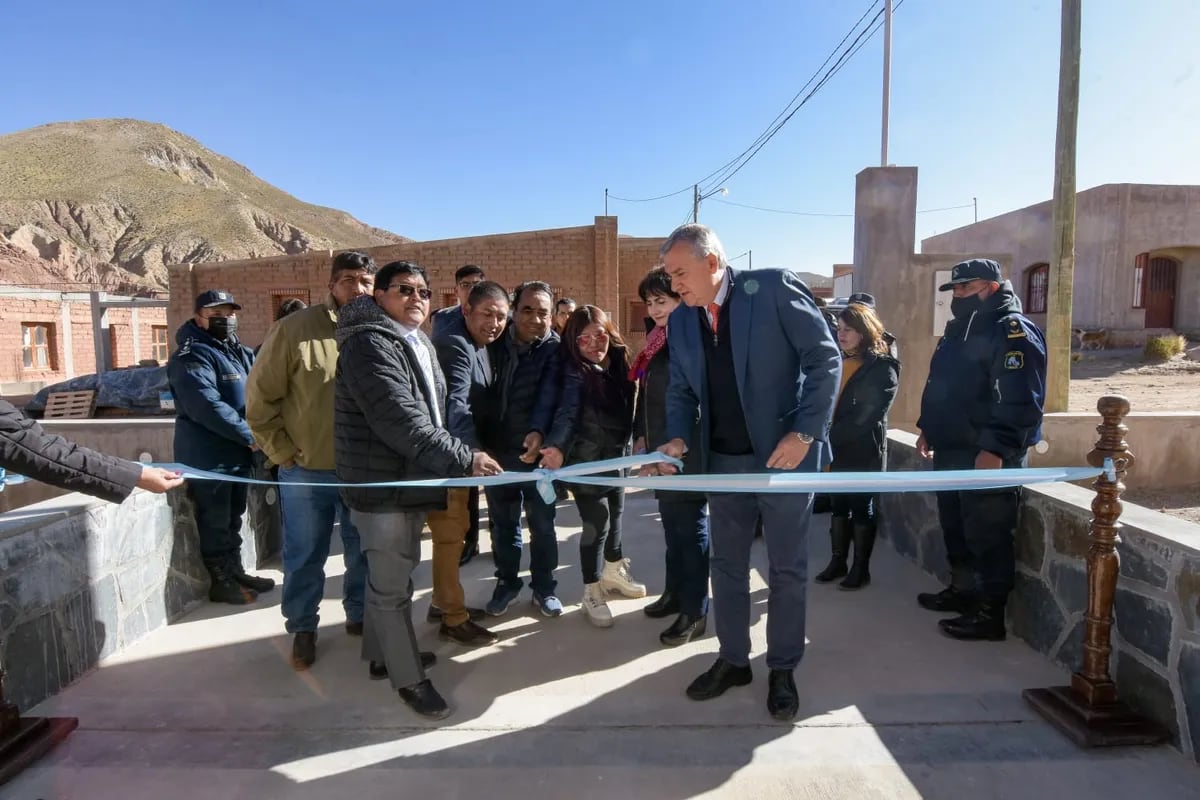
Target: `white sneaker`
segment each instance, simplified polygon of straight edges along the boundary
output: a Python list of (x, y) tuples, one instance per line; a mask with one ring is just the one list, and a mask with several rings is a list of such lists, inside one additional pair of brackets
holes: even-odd
[(598, 627), (606, 628), (613, 626), (613, 618), (605, 597), (605, 593), (599, 581), (594, 583), (586, 584), (582, 602), (582, 607), (588, 621)]
[(630, 562), (628, 558), (617, 562), (606, 562), (599, 580), (599, 584), (605, 592), (616, 592), (628, 598), (644, 598), (647, 593), (646, 586), (633, 578), (629, 568)]

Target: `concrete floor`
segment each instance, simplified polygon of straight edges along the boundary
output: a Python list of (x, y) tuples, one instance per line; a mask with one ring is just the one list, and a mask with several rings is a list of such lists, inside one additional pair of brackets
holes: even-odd
[[(605, 631), (587, 625), (580, 612), (576, 513), (570, 504), (560, 506), (560, 593), (569, 610), (561, 619), (545, 620), (524, 600), (493, 626), (503, 638), (495, 647), (472, 651), (440, 641), (424, 619), (429, 597), (428, 562), (418, 574), (417, 616), (423, 643), (440, 656), (431, 677), (454, 706), (454, 715), (442, 724), (426, 723), (403, 707), (385, 682), (368, 681), (357, 641), (342, 630), (340, 558), (331, 559), (317, 664), (307, 674), (291, 671), (276, 589), (248, 611), (208, 605), (129, 649), (32, 713), (79, 716), (80, 728), (57, 750), (0, 792), (10, 800), (190, 798), (521, 798), (871, 798), (1200, 798), (1200, 767), (1168, 747), (1083, 752), (1030, 712), (1020, 698), (1021, 689), (1063, 683), (1067, 675), (1020, 642), (965, 644), (938, 635), (935, 616), (916, 607), (914, 596), (934, 583), (883, 543), (877, 551), (870, 589), (851, 594), (826, 585), (809, 588), (809, 651), (797, 674), (802, 710), (795, 725), (775, 724), (765, 712), (765, 549), (756, 543), (753, 581), (755, 682), (708, 703), (690, 702), (682, 692), (687, 683), (710, 665), (717, 647), (713, 633), (680, 649), (663, 649), (656, 636), (668, 621), (649, 620), (639, 611), (662, 587), (662, 539), (653, 498), (637, 492), (626, 507), (625, 552), (652, 593), (647, 600), (613, 600), (616, 626)], [(492, 589), (490, 557), (463, 569), (469, 601), (482, 605)], [(828, 555), (827, 519), (816, 518), (812, 540), (813, 573)]]

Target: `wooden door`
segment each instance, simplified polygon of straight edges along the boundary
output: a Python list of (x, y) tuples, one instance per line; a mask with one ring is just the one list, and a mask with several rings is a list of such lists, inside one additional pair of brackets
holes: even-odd
[(1172, 328), (1174, 324), (1175, 302), (1178, 274), (1178, 262), (1170, 258), (1161, 257), (1150, 259), (1145, 296), (1145, 328)]

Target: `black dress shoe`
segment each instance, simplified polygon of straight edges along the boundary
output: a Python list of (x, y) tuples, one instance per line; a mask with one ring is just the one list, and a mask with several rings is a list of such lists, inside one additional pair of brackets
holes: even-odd
[(264, 593), (273, 590), (276, 585), (274, 579), (250, 575), (249, 576), (239, 564), (236, 568), (233, 576), (237, 583), (244, 587), (252, 590), (258, 593)]
[(767, 703), (768, 710), (772, 717), (778, 720), (790, 722), (795, 718), (799, 706), (797, 689), (795, 684), (792, 670), (783, 670), (774, 669), (770, 670)]
[(345, 624), (345, 630), (348, 635), (355, 636), (362, 636), (364, 631), (364, 626), (362, 621), (353, 622), (348, 620)]
[(315, 661), (316, 654), (315, 650), (316, 632), (312, 631), (300, 631), (295, 634), (292, 648), (291, 663), (294, 670), (301, 671), (309, 669)]
[[(443, 610), (432, 604), (431, 604), (427, 613), (426, 622), (432, 624), (441, 623), (444, 617)], [(480, 622), (486, 617), (486, 613), (484, 609), (467, 607), (467, 611), (470, 620), (476, 622)]]
[(731, 687), (748, 685), (752, 680), (752, 671), (749, 665), (739, 667), (733, 665), (719, 657), (711, 668), (693, 681), (688, 687), (686, 691), (687, 696), (694, 700), (706, 700), (718, 697)]
[(498, 635), (468, 619), (467, 621), (455, 626), (449, 626), (444, 623), (440, 626), (439, 637), (445, 640), (453, 641), (466, 646), (484, 646), (495, 644), (498, 640)]
[(672, 592), (666, 591), (655, 601), (645, 606), (643, 609), (644, 614), (651, 618), (663, 618), (680, 612), (678, 596)]
[(464, 566), (470, 562), (473, 558), (479, 554), (479, 547), (477, 542), (475, 543), (469, 543), (465, 545), (460, 557), (459, 566)]
[(426, 718), (439, 720), (448, 717), (451, 713), (447, 703), (433, 686), (429, 679), (425, 679), (415, 684), (398, 690), (399, 697), (404, 702), (416, 713)]
[[(386, 664), (373, 661), (369, 661), (369, 676), (371, 680), (381, 680), (388, 678), (388, 672)], [(432, 652), (424, 651), (420, 651), (419, 655), (422, 667), (427, 670), (436, 664), (436, 655)]]
[(939, 620), (939, 628), (946, 635), (952, 638), (968, 641), (1004, 641), (1006, 636), (1004, 604), (992, 602), (983, 601), (972, 611), (956, 618)]
[(692, 616), (681, 612), (676, 618), (669, 628), (660, 635), (660, 642), (666, 646), (680, 646), (702, 636), (706, 630), (706, 615)]
[(918, 604), (925, 609), (941, 613), (951, 613), (966, 614), (970, 612), (974, 605), (974, 599), (972, 595), (953, 586), (951, 586), (937, 593), (920, 593), (917, 598)]

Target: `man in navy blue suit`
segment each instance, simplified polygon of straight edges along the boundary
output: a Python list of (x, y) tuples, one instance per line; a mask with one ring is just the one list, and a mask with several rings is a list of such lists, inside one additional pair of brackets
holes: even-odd
[[(701, 470), (713, 474), (789, 471), (819, 472), (832, 460), (826, 437), (839, 386), (841, 366), (840, 351), (808, 287), (791, 271), (780, 269), (738, 271), (729, 267), (719, 238), (705, 226), (690, 223), (675, 230), (660, 249), (664, 267), (683, 303), (670, 317), (671, 343), (667, 415), (668, 443), (658, 449), (677, 458), (690, 448), (699, 450)], [(767, 705), (772, 717), (786, 721), (795, 718), (799, 700), (792, 673), (804, 653), (808, 538), (813, 494), (709, 494), (713, 604), (720, 649), (716, 663), (687, 688), (688, 697), (707, 701), (751, 681), (749, 622), (749, 564), (757, 517), (762, 516), (769, 560), (766, 664), (770, 670)], [(697, 410), (700, 414), (699, 441), (691, 441)]]

